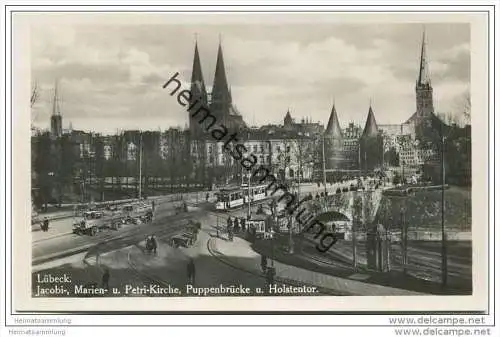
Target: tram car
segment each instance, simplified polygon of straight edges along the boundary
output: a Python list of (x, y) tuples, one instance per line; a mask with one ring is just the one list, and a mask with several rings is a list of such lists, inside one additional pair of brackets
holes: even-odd
[(243, 190), (239, 187), (233, 187), (229, 188), (223, 189), (216, 193), (217, 200), (216, 203), (216, 210), (226, 210), (242, 206), (244, 202), (243, 197)]
[(259, 201), (267, 199), (269, 197), (267, 193), (267, 185), (262, 185), (250, 186), (250, 189), (245, 183), (240, 187), (234, 187), (225, 189), (221, 189), (218, 193), (216, 193), (217, 198), (216, 207), (217, 210), (226, 210), (236, 208), (242, 206), (250, 201), (251, 202)]
[(267, 192), (267, 185), (262, 185), (250, 186), (250, 190), (249, 192), (248, 185), (243, 183), (242, 188), (244, 192), (244, 203), (247, 203), (249, 199), (251, 202), (256, 201), (264, 200), (268, 197)]

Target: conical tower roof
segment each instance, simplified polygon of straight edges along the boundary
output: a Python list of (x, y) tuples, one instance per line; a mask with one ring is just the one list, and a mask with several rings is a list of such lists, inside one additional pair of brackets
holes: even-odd
[(427, 55), (426, 48), (426, 40), (425, 29), (422, 36), (421, 54), (420, 59), (419, 72), (417, 81), (417, 85), (421, 86), (425, 85), (429, 85), (431, 84), (429, 68)]
[(362, 137), (374, 137), (378, 135), (378, 128), (374, 115), (371, 105), (370, 105), (366, 122)]
[(336, 138), (342, 138), (343, 136), (336, 110), (335, 105), (333, 105), (325, 133), (325, 137)]
[(284, 118), (284, 123), (287, 124), (291, 124), (292, 122), (292, 118), (289, 110), (287, 110), (287, 112)]
[(195, 49), (192, 69), (191, 84), (191, 92), (196, 95), (200, 95), (206, 97), (206, 90), (203, 76), (197, 43), (195, 45)]
[(221, 44), (219, 43), (216, 67), (213, 85), (212, 94), (213, 98), (230, 100), (231, 96), (229, 92), (229, 89), (226, 75), (222, 49)]

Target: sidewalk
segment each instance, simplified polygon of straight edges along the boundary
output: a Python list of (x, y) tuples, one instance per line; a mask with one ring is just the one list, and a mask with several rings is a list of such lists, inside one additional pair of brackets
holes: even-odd
[[(396, 296), (423, 295), (425, 294), (396, 288), (361, 282), (354, 280), (327, 275), (274, 261), (274, 265), (276, 269), (276, 277), (287, 280), (291, 280), (303, 284), (315, 286), (319, 288), (329, 289), (333, 292), (351, 295), (378, 296)], [(213, 250), (219, 253), (225, 259), (228, 264), (232, 264), (239, 268), (255, 274), (261, 275), (260, 260), (260, 255), (252, 250), (250, 243), (242, 239), (235, 237), (233, 242), (227, 241), (217, 238), (211, 238), (209, 242)], [(238, 264), (238, 260), (242, 260), (243, 257), (246, 262), (244, 266)]]
[(32, 242), (34, 243), (62, 236), (71, 234), (73, 229), (73, 224), (74, 220), (72, 217), (68, 217), (68, 218), (51, 221), (49, 223), (49, 228), (47, 232), (42, 231), (39, 225), (36, 226), (32, 226)]

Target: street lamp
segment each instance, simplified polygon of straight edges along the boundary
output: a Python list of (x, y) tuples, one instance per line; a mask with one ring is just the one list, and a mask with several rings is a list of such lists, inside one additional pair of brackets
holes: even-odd
[(140, 134), (139, 157), (139, 176), (138, 195), (138, 199), (141, 200), (142, 198), (142, 146), (143, 148), (142, 139), (142, 131)]
[(446, 288), (447, 282), (447, 246), (445, 228), (445, 202), (444, 204), (445, 196), (445, 184), (446, 180), (445, 161), (444, 150), (446, 138), (443, 134), (441, 140), (441, 172), (442, 176), (441, 203), (441, 224), (442, 238), (441, 243), (442, 273), (442, 286)]

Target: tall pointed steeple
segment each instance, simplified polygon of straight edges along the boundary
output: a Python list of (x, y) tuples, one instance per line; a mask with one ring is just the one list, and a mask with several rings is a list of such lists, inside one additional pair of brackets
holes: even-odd
[(203, 76), (197, 43), (196, 41), (195, 46), (194, 57), (193, 61), (191, 81), (191, 85), (192, 101), (199, 99), (202, 103), (207, 104), (207, 94)]
[(53, 109), (52, 114), (53, 116), (58, 115), (60, 115), (59, 97), (58, 88), (58, 80), (56, 80), (55, 83), (54, 93), (53, 102)]
[[(201, 106), (208, 107), (208, 97), (206, 89), (202, 72), (201, 64), (197, 42), (195, 40), (195, 46), (192, 70), (191, 83), (190, 91), (191, 95), (189, 106), (197, 106), (193, 109), (196, 109)], [(189, 116), (189, 127), (191, 135), (194, 139), (201, 137), (203, 133), (202, 129), (197, 119), (191, 113)]]
[(416, 82), (416, 112), (415, 117), (422, 117), (429, 116), (433, 115), (434, 111), (433, 104), (433, 89), (431, 83), (429, 68), (429, 62), (427, 54), (426, 45), (426, 35), (424, 29), (422, 36), (422, 42), (420, 56), (420, 61), (418, 75)]
[(419, 72), (417, 82), (417, 86), (430, 86), (431, 84), (429, 69), (428, 62), (426, 46), (426, 37), (425, 30), (424, 30), (422, 35), (422, 39), (421, 50), (420, 59)]
[(333, 104), (331, 112), (327, 126), (325, 133), (325, 137), (333, 138), (338, 139), (343, 138), (342, 130), (341, 129), (336, 110), (335, 105), (336, 104)]
[(215, 73), (211, 96), (210, 110), (224, 125), (230, 129), (237, 126), (237, 124), (231, 115), (234, 110), (232, 104), (232, 99), (226, 75), (225, 67), (221, 42), (219, 41)]
[(58, 81), (56, 80), (55, 84), (54, 93), (53, 104), (53, 108), (52, 115), (50, 119), (51, 129), (51, 133), (52, 137), (56, 138), (61, 136), (62, 134), (62, 117), (59, 104), (59, 102)]
[(218, 101), (227, 101), (229, 104), (231, 101), (231, 96), (229, 92), (229, 88), (226, 75), (222, 48), (221, 43), (219, 43), (214, 80), (213, 84), (212, 95), (212, 99)]
[(371, 104), (370, 105), (366, 122), (365, 126), (362, 137), (374, 137), (378, 136), (378, 128), (374, 115)]

